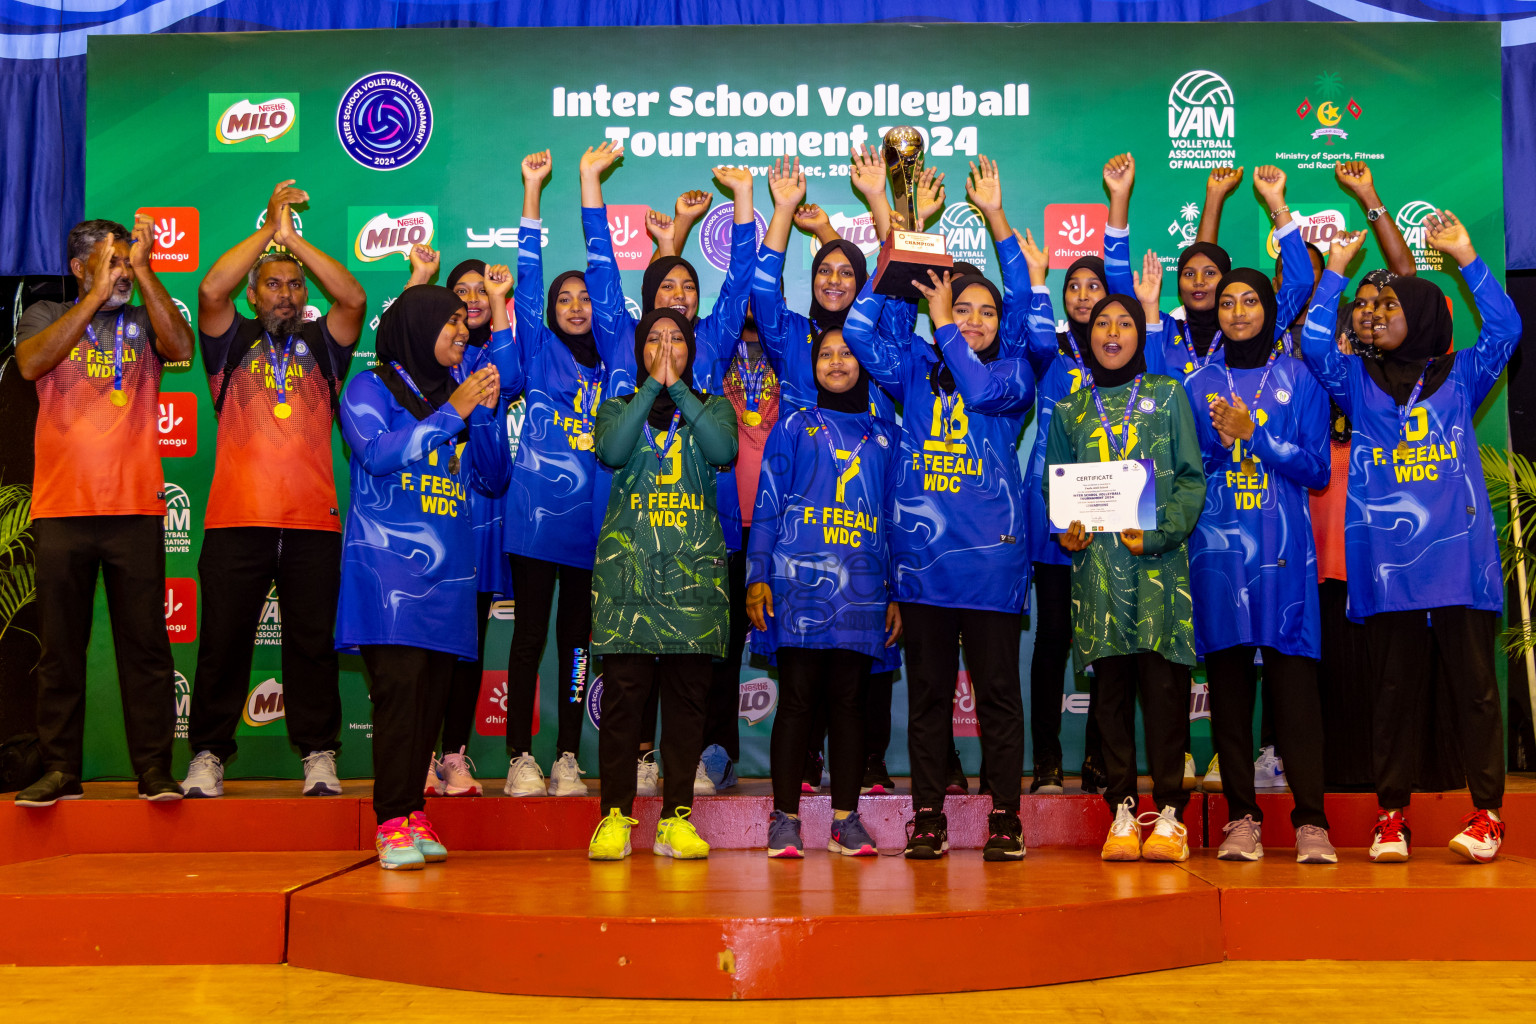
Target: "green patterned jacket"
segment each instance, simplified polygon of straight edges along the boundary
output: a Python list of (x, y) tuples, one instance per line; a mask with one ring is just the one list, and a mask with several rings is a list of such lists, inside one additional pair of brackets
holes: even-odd
[(661, 389), (655, 378), (647, 378), (631, 401), (621, 397), (605, 400), (598, 409), (594, 441), (601, 462), (616, 467), (604, 522), (598, 538), (593, 576), (592, 651), (596, 654), (726, 654), (728, 626), (727, 550), (717, 512), (715, 466), (730, 463), (737, 450), (736, 415), (726, 399), (710, 396), (703, 401), (679, 383), (668, 390), (684, 416), (666, 455), (658, 458), (658, 447), (665, 443), (666, 431), (654, 431), (654, 447), (644, 431), (647, 414)]
[[(1072, 598), (1075, 667), (1080, 671), (1098, 658), (1155, 650), (1172, 663), (1195, 665), (1187, 541), (1204, 506), (1205, 482), (1192, 411), (1182, 385), (1167, 376), (1146, 374), (1130, 422), (1131, 442), (1125, 458), (1152, 458), (1155, 467), (1158, 530), (1144, 532), (1144, 554), (1135, 557), (1116, 536), (1096, 535), (1086, 549), (1073, 555)], [(1082, 388), (1059, 402), (1049, 425), (1046, 466), (1112, 460), (1090, 388)], [(1118, 438), (1131, 384), (1100, 390), (1109, 422)], [(1051, 473), (1045, 472), (1043, 485), (1048, 506)]]

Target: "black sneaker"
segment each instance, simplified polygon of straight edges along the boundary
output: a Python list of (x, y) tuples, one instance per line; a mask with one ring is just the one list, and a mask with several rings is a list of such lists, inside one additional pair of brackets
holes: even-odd
[(1018, 814), (1004, 809), (995, 809), (988, 816), (989, 838), (984, 847), (983, 856), (985, 861), (999, 861), (1020, 860), (1025, 857), (1026, 851), (1022, 837), (1022, 826)]
[(802, 793), (819, 793), (822, 779), (824, 760), (821, 751), (808, 751), (804, 766), (802, 785)]
[(138, 798), (158, 802), (182, 800), (185, 794), (181, 787), (167, 770), (157, 767), (149, 769), (138, 777)]
[(884, 758), (871, 758), (867, 764), (860, 790), (861, 794), (891, 794), (895, 792), (895, 785), (887, 770)]
[(968, 779), (962, 767), (958, 750), (952, 748), (948, 768), (948, 780), (946, 786), (946, 795), (965, 795), (968, 791)]
[(1033, 794), (1037, 792), (1052, 795), (1058, 795), (1064, 792), (1062, 768), (1059, 759), (1054, 758), (1043, 762), (1035, 762), (1029, 793)]
[(46, 773), (36, 782), (19, 792), (14, 799), (15, 805), (25, 807), (50, 807), (60, 800), (80, 799), (83, 795), (83, 789), (78, 777), (57, 771), (51, 771)]
[(942, 812), (926, 811), (918, 811), (913, 821), (908, 823), (908, 840), (905, 850), (905, 858), (910, 859), (935, 860), (945, 855), (948, 850), (946, 817)]
[(1091, 756), (1085, 756), (1080, 772), (1082, 793), (1095, 794), (1107, 787), (1107, 778), (1097, 759)]

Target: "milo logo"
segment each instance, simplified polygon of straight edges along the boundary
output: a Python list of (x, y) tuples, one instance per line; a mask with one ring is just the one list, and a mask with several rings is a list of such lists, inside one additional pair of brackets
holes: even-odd
[(217, 129), (220, 141), (230, 145), (249, 139), (259, 137), (271, 142), (287, 134), (297, 122), (296, 108), (290, 100), (278, 98), (256, 104), (242, 99), (225, 110), (221, 116)]
[(398, 216), (385, 212), (372, 213), (353, 208), (348, 212), (355, 239), (349, 265), (374, 263), (396, 254), (406, 261), (413, 245), (430, 245), (434, 237), (436, 207), (415, 210)]

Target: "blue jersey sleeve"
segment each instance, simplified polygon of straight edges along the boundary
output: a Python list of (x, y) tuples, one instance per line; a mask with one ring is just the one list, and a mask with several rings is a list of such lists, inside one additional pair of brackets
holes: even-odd
[(796, 449), (801, 432), (797, 423), (798, 413), (790, 413), (770, 434), (764, 450), (757, 494), (754, 507), (747, 559), (747, 585), (771, 582), (773, 554), (782, 530), (782, 518), (785, 490), (792, 485), (797, 454)]
[(906, 299), (886, 297), (877, 325), (877, 336), (895, 347), (897, 351), (905, 351), (910, 345), (915, 332), (918, 313), (918, 307), (916, 303)]
[(1028, 344), (1029, 317), (1032, 301), (1028, 266), (1017, 236), (1012, 234), (995, 242), (1002, 280), (1003, 309), (999, 311), (1001, 343), (1007, 354), (1012, 355)]
[(520, 227), (516, 285), (514, 291), (514, 310), (519, 329), (515, 347), (526, 375), (546, 340), (552, 336), (545, 326), (545, 288), (542, 267), (542, 241), (541, 222), (525, 218)]
[(467, 444), (470, 455), (466, 469), (466, 481), (470, 487), (489, 497), (496, 498), (505, 493), (510, 479), (510, 465), (509, 446), (505, 431), (505, 417), (478, 405), (471, 413), (469, 420), (469, 436)]
[(1104, 240), (1103, 255), (1107, 280), (1105, 282), (1108, 294), (1134, 295), (1134, 278), (1131, 266), (1131, 247), (1128, 226), (1124, 228), (1106, 227)]
[(1346, 356), (1338, 350), (1335, 338), (1338, 302), (1348, 280), (1330, 269), (1325, 269), (1311, 302), (1302, 334), (1302, 348), (1304, 360), (1317, 381), (1347, 416), (1353, 415), (1354, 380), (1363, 370), (1358, 358)]
[(626, 371), (631, 378), (638, 377), (634, 353), (634, 333), (637, 322), (628, 312), (607, 222), (606, 206), (595, 208), (583, 207), (581, 213), (587, 252), (587, 267), (585, 277), (593, 312), (593, 329), (601, 357), (610, 370)]
[(432, 449), (445, 443), (465, 427), (464, 421), (451, 406), (445, 405), (427, 417), (397, 431), (390, 428), (391, 413), (398, 406), (385, 383), (375, 373), (364, 373), (353, 379), (346, 388), (341, 402), (341, 425), (343, 438), (366, 472), (373, 476), (383, 476), (400, 471), (425, 457)]
[[(1467, 380), (1473, 406), (1480, 405), (1506, 366), (1521, 338), (1522, 322), (1514, 304), (1480, 257), (1463, 268), (1463, 276), (1472, 292), (1476, 307), (1483, 320), (1483, 327), (1474, 346), (1458, 354), (1455, 370), (1468, 373)], [(1471, 370), (1461, 371), (1462, 359), (1467, 360)]]
[(501, 393), (503, 400), (511, 400), (524, 391), (526, 384), (525, 374), (514, 333), (510, 327), (492, 333), (486, 347), (489, 360), (497, 369), (501, 380)]
[(1145, 359), (1148, 372), (1155, 374), (1170, 376), (1177, 380), (1182, 378), (1182, 373), (1169, 373), (1168, 368), (1167, 346), (1172, 339), (1174, 321), (1164, 312), (1155, 324), (1150, 322), (1147, 326)]
[(1327, 397), (1310, 373), (1300, 373), (1297, 378), (1292, 403), (1297, 419), (1297, 433), (1293, 439), (1276, 438), (1267, 425), (1257, 423), (1249, 446), (1258, 456), (1267, 470), (1271, 469), (1307, 488), (1320, 489), (1327, 486), (1331, 473), (1331, 461)]
[(1032, 404), (1035, 390), (1035, 377), (1026, 360), (1002, 358), (984, 364), (969, 347), (956, 324), (950, 323), (936, 331), (936, 341), (967, 408), (980, 413), (1003, 415), (1027, 411)]
[(1052, 300), (1047, 285), (1032, 286), (1027, 318), (1028, 340), (1028, 357), (1037, 377), (1043, 376), (1060, 351)]
[(878, 337), (877, 325), (887, 298), (873, 291), (873, 279), (868, 279), (848, 312), (843, 329), (843, 337), (850, 350), (871, 378), (891, 393), (897, 402), (904, 402), (904, 384), (902, 380), (903, 352), (894, 344)]
[(1312, 292), (1313, 274), (1311, 260), (1307, 252), (1307, 244), (1301, 235), (1297, 222), (1292, 220), (1274, 233), (1280, 250), (1282, 285), (1276, 297), (1277, 307), (1277, 318), (1274, 337), (1279, 340), (1294, 322)]
[(765, 244), (758, 249), (751, 281), (751, 299), (754, 318), (764, 352), (777, 375), (782, 379), (786, 374), (786, 354), (795, 339), (789, 336), (793, 329), (782, 290), (782, 277), (785, 254)]

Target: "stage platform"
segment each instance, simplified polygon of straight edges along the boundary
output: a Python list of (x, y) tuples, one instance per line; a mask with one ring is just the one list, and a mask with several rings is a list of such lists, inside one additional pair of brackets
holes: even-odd
[[(1467, 865), (1444, 848), (1470, 806), (1466, 792), (1416, 795), (1410, 811), (1416, 854), (1406, 865), (1371, 865), (1364, 856), (1375, 805), (1372, 794), (1329, 794), (1328, 810), (1342, 861), (1333, 866), (1295, 865), (1286, 793), (1264, 794), (1266, 859), (1252, 864), (1215, 860), (1227, 809), (1222, 795), (1193, 793), (1186, 815), (1194, 855), (1186, 864), (1103, 864), (1096, 855), (1110, 818), (1103, 798), (1082, 794), (1025, 797), (1021, 811), (1030, 852), (1022, 864), (985, 864), (980, 855), (988, 797), (949, 797), (953, 854), (940, 862), (842, 858), (823, 852), (831, 811), (825, 793), (802, 800), (809, 857), (799, 862), (770, 861), (762, 852), (770, 802), (766, 781), (748, 780), (727, 795), (697, 799), (695, 817), (716, 853), (703, 862), (675, 862), (648, 851), (660, 800), (639, 802), (634, 857), (622, 863), (589, 863), (583, 853), (598, 816), (596, 797), (513, 799), (497, 796), (429, 800), (428, 810), (451, 852), (448, 862), (417, 872), (380, 872), (373, 862), (370, 784), (349, 781), (341, 798), (299, 798), (296, 782), (231, 782), (223, 799), (150, 805), (127, 783), (88, 783), (86, 798), (47, 809), (0, 808), (0, 921), (0, 962), (51, 964), (289, 963), (343, 974), (474, 990), (542, 995), (719, 998), (893, 995), (1029, 986), (1239, 959), (1536, 959), (1536, 941), (1527, 926), (1536, 904), (1536, 783), (1511, 778), (1505, 856), (1490, 866)], [(910, 801), (900, 793), (861, 800), (861, 809), (887, 855), (901, 850)], [(422, 958), (444, 936), (484, 957)]]

